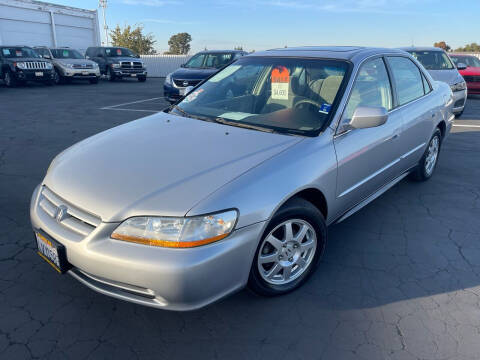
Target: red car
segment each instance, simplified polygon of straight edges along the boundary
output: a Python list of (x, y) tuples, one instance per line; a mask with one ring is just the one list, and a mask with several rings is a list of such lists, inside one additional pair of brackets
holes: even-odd
[[(467, 84), (468, 94), (480, 94), (480, 59), (473, 55), (461, 54), (448, 54), (457, 67), (460, 73), (464, 78)], [(466, 68), (462, 67), (461, 64), (466, 65)]]

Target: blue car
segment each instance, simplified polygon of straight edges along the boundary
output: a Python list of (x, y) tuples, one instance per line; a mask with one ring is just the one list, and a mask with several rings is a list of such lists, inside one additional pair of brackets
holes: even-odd
[(242, 56), (247, 55), (247, 52), (239, 50), (218, 50), (214, 51), (203, 51), (196, 54), (178, 69), (172, 73), (168, 74), (164, 83), (164, 95), (168, 102), (174, 103), (183, 96), (186, 88), (190, 86), (195, 86), (199, 83), (235, 60)]

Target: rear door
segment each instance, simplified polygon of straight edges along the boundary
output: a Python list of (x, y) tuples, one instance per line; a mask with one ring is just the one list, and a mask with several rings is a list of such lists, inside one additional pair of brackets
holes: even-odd
[[(393, 92), (388, 72), (383, 58), (379, 57), (366, 61), (360, 68), (351, 91), (350, 96), (340, 122), (339, 131), (335, 137), (334, 142), (338, 162), (337, 185), (336, 195), (339, 207), (343, 209), (351, 207), (360, 202), (398, 175), (398, 166), (400, 154), (399, 143), (402, 124), (402, 118), (400, 112), (393, 110)], [(389, 111), (389, 116), (386, 123), (381, 126), (372, 128), (348, 130), (341, 132), (344, 125), (349, 123), (355, 110), (360, 106), (383, 107)]]
[(388, 56), (387, 61), (391, 74), (394, 91), (396, 97), (397, 111), (402, 113), (404, 126), (402, 130), (402, 139), (399, 143), (399, 149), (401, 149), (401, 157), (400, 170), (403, 171), (417, 164), (421, 157), (432, 134), (433, 123), (436, 117), (440, 115), (435, 112), (435, 100), (432, 94), (432, 88), (420, 69), (411, 59), (401, 56)]

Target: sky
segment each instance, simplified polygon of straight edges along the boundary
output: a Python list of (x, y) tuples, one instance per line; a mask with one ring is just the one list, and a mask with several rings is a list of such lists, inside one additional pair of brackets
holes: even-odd
[[(288, 46), (317, 45), (348, 45), (393, 47), (414, 45), (421, 46), (429, 46), (438, 41), (446, 41), (453, 49), (474, 42), (480, 43), (480, 0), (290, 0), (209, 0), (108, 0), (107, 15), (107, 23), (109, 27), (140, 24), (144, 26), (145, 32), (153, 34), (156, 41), (155, 48), (160, 52), (168, 50), (168, 40), (170, 36), (180, 32), (187, 32), (192, 36), (191, 53), (205, 49), (232, 49), (236, 46), (240, 46), (249, 51)], [(90, 9), (98, 9), (98, 0), (52, 0), (48, 2)]]

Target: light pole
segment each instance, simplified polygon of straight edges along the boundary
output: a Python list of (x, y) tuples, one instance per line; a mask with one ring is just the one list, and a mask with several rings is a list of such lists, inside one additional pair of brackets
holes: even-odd
[(108, 35), (108, 27), (106, 21), (106, 16), (107, 0), (99, 0), (99, 7), (103, 8), (102, 9), (103, 15), (104, 28), (105, 34), (105, 38), (106, 46), (110, 45), (109, 44)]

